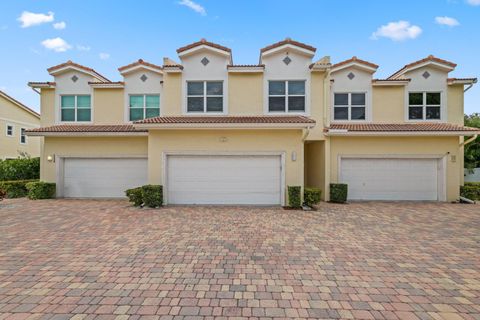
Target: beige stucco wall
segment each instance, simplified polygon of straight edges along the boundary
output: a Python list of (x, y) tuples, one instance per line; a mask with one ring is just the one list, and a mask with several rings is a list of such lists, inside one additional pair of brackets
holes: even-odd
[(94, 89), (93, 112), (93, 120), (95, 124), (121, 124), (125, 122), (124, 89), (107, 89), (103, 88), (101, 89)]
[(324, 190), (325, 182), (325, 141), (312, 141), (306, 143), (304, 147), (305, 155), (304, 157), (305, 161), (305, 165), (304, 178), (306, 187), (311, 187), (320, 188), (322, 191), (322, 199), (324, 199), (325, 194)]
[(41, 112), (41, 120), (40, 122), (42, 127), (47, 127), (55, 124), (55, 89), (41, 89), (40, 106)]
[[(153, 184), (163, 184), (163, 153), (175, 151), (194, 152), (206, 151), (211, 153), (220, 152), (243, 152), (247, 153), (262, 152), (285, 152), (285, 185), (298, 185), (303, 186), (304, 172), (304, 155), (303, 144), (301, 140), (302, 134), (301, 130), (156, 130), (150, 132), (148, 141), (149, 177), (149, 182)], [(292, 161), (292, 152), (296, 153), (296, 161)], [(227, 142), (221, 142), (221, 138), (226, 138)]]
[(372, 92), (372, 114), (373, 122), (386, 123), (400, 123), (405, 122), (405, 88), (402, 86), (374, 86)]
[[(39, 118), (16, 104), (5, 98), (0, 95), (0, 159), (13, 158), (18, 158), (22, 152), (34, 157), (38, 157), (40, 154), (40, 149), (41, 139), (34, 137), (26, 137), (26, 144), (20, 144), (21, 129), (30, 129), (39, 127), (40, 123)], [(13, 126), (13, 136), (7, 136), (6, 133), (7, 125)]]
[(261, 115), (264, 113), (263, 106), (263, 73), (229, 73), (228, 78), (228, 109), (229, 115)]
[[(310, 117), (316, 121), (316, 124), (314, 128), (310, 130), (307, 140), (321, 140), (325, 139), (323, 132), (324, 126), (324, 114), (325, 96), (324, 91), (325, 85), (324, 80), (327, 73), (321, 72), (313, 72), (311, 75), (310, 106)], [(326, 106), (330, 105), (329, 104), (329, 95), (327, 94)], [(329, 88), (330, 83), (327, 83), (327, 88)]]
[(448, 111), (447, 115), (449, 123), (453, 123), (461, 125), (465, 124), (464, 123), (464, 85), (449, 85), (447, 91)]
[(165, 73), (164, 76), (163, 93), (164, 91), (163, 97), (161, 103), (161, 115), (163, 116), (182, 115), (182, 73)]
[(140, 137), (45, 137), (44, 150), (41, 157), (41, 167), (40, 178), (45, 181), (52, 182), (56, 182), (56, 163), (47, 161), (48, 155), (59, 157), (67, 156), (90, 157), (103, 157), (110, 156), (114, 157), (143, 156), (147, 156), (147, 136)]
[[(342, 155), (407, 155), (411, 156), (420, 155), (438, 155), (439, 158), (445, 156), (447, 157), (446, 183), (447, 201), (453, 201), (457, 199), (459, 195), (460, 175), (460, 168), (461, 162), (459, 158), (461, 155), (459, 151), (459, 141), (458, 137), (332, 137), (330, 147), (330, 166), (331, 182), (334, 183), (338, 182), (338, 158)], [(451, 160), (454, 156), (455, 161)]]

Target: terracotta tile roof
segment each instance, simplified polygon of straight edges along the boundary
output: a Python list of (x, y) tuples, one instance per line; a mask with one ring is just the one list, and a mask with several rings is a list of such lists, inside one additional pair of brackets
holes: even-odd
[(119, 84), (123, 85), (125, 83), (122, 81), (118, 81), (102, 82), (98, 82), (92, 81), (94, 82), (88, 82), (88, 84), (101, 85), (110, 85)]
[(312, 46), (293, 40), (291, 38), (287, 38), (283, 40), (267, 46), (259, 50), (262, 53), (270, 50), (284, 45), (289, 44), (308, 50), (315, 52), (316, 48)]
[(410, 82), (412, 80), (408, 78), (402, 78), (400, 79), (372, 79), (372, 82), (381, 82), (385, 81), (392, 82), (401, 82), (406, 81)]
[(423, 59), (418, 60), (411, 63), (407, 64), (402, 68), (394, 73), (390, 76), (387, 78), (391, 78), (414, 66), (422, 64), (430, 61), (435, 62), (449, 66), (453, 68), (457, 66), (455, 63), (445, 60), (436, 57), (432, 55), (429, 55), (429, 56)]
[(480, 129), (476, 128), (466, 127), (458, 125), (446, 123), (415, 123), (393, 124), (375, 124), (371, 123), (367, 124), (339, 124), (331, 124), (329, 128), (326, 128), (326, 131), (335, 130), (347, 130), (351, 132), (432, 132), (436, 132), (440, 131), (445, 132), (451, 132), (480, 131)]
[(179, 64), (174, 64), (176, 65), (163, 65), (163, 69), (174, 68), (178, 68), (182, 70), (185, 68), (183, 66)]
[(98, 133), (105, 132), (117, 132), (121, 133), (130, 132), (146, 132), (146, 130), (142, 130), (136, 129), (132, 125), (128, 124), (118, 125), (84, 125), (67, 124), (63, 125), (57, 125), (46, 127), (44, 127), (27, 130), (27, 132), (36, 133), (75, 133), (98, 132)]
[(451, 81), (457, 81), (455, 80), (462, 81), (477, 81), (477, 78), (449, 78), (446, 80)]
[(40, 114), (32, 109), (28, 107), (19, 101), (10, 96), (4, 92), (0, 90), (0, 96), (2, 96), (8, 100), (12, 100), (11, 101), (27, 111), (27, 112), (31, 113), (37, 117), (39, 118), (40, 116)]
[(140, 59), (132, 63), (118, 68), (118, 69), (120, 72), (129, 68), (141, 65), (147, 66), (156, 69), (161, 70), (163, 69), (161, 66), (157, 65), (147, 62), (142, 59)]
[(57, 84), (54, 82), (28, 82), (28, 85), (31, 86), (41, 85), (50, 86), (54, 86)]
[(204, 45), (212, 47), (226, 52), (231, 53), (231, 49), (227, 47), (211, 42), (207, 41), (206, 39), (202, 38), (201, 40), (182, 47), (177, 49), (177, 53), (180, 53), (196, 47), (199, 46)]
[(111, 81), (93, 69), (79, 64), (75, 63), (70, 60), (69, 60), (66, 62), (49, 68), (46, 70), (50, 73), (68, 66), (76, 67), (76, 68), (92, 73), (98, 77), (106, 81)]
[(252, 68), (259, 67), (263, 68), (266, 66), (263, 64), (242, 64), (234, 65), (236, 64), (231, 64), (226, 67), (228, 68)]
[(304, 116), (169, 116), (165, 117), (159, 117), (151, 118), (135, 122), (135, 124), (289, 124), (287, 123), (293, 124), (297, 123), (300, 124), (304, 123), (315, 124), (314, 120)]
[(359, 59), (355, 56), (352, 57), (352, 58), (342, 61), (331, 66), (334, 68), (338, 67), (354, 62), (356, 62), (360, 64), (366, 65), (373, 68), (378, 68), (378, 65), (375, 64), (367, 61), (365, 60)]

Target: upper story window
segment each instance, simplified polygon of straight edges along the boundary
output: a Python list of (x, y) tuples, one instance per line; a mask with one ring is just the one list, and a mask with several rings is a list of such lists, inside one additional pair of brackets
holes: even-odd
[(334, 120), (366, 120), (366, 93), (334, 93)]
[(206, 112), (219, 113), (223, 112), (223, 81), (187, 81), (187, 112), (198, 113)]
[(87, 122), (91, 121), (91, 95), (61, 95), (61, 121), (70, 122)]
[(305, 81), (300, 81), (297, 80), (293, 81), (269, 81), (269, 97), (268, 108), (269, 112), (305, 112)]
[(409, 92), (409, 97), (408, 120), (441, 120), (441, 92)]
[(140, 120), (148, 118), (156, 117), (160, 115), (160, 95), (129, 95), (129, 115), (130, 121)]
[(21, 144), (26, 144), (27, 140), (26, 134), (25, 133), (26, 129), (25, 128), (21, 128), (20, 141)]
[(14, 133), (14, 129), (13, 125), (7, 125), (6, 128), (6, 136), (13, 137)]

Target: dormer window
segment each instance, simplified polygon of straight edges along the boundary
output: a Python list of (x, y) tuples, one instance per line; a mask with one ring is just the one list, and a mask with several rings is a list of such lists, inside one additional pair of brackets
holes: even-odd
[(61, 122), (91, 122), (91, 95), (61, 95)]
[(223, 81), (187, 81), (187, 112), (192, 113), (223, 113)]
[(141, 120), (148, 118), (156, 117), (160, 115), (160, 95), (129, 95), (129, 115), (130, 121), (134, 121)]
[(301, 80), (296, 80), (292, 81), (268, 81), (269, 89), (269, 93), (268, 108), (269, 112), (305, 112), (305, 81)]
[(441, 120), (441, 92), (409, 92), (409, 97), (408, 120)]
[(366, 120), (366, 93), (334, 93), (334, 120)]

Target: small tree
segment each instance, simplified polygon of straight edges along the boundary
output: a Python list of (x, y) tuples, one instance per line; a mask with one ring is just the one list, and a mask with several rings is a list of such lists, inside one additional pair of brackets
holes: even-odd
[[(472, 172), (474, 168), (480, 167), (480, 136), (474, 141), (465, 146), (464, 155), (464, 164), (465, 168)], [(480, 113), (472, 113), (474, 114), (464, 116), (464, 120), (465, 126), (472, 127), (480, 128)]]

